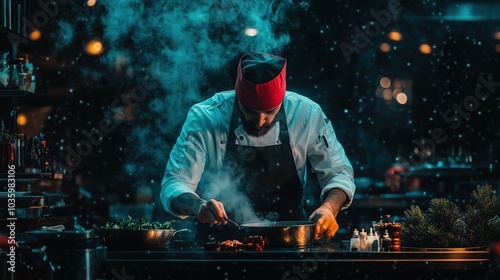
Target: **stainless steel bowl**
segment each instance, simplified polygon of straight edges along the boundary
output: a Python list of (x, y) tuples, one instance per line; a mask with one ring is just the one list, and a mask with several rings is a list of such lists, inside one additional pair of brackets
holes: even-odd
[(146, 249), (150, 250), (159, 249), (165, 249), (177, 232), (187, 231), (187, 229), (176, 230), (174, 229), (157, 229), (143, 230), (121, 229), (101, 229), (100, 234), (108, 250), (137, 250)]

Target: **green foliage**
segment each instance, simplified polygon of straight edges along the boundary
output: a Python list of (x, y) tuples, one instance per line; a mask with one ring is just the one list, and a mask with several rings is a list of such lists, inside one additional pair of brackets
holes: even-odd
[(465, 213), (463, 215), (464, 222), (467, 226), (465, 233), (465, 235), (472, 245), (470, 246), (476, 246), (473, 244), (489, 244), (483, 242), (489, 242), (500, 233), (500, 200), (494, 196), (493, 191), (490, 187), (485, 186), (479, 187), (474, 191), (473, 191), (471, 196), (474, 201), (474, 206), (468, 205), (467, 204)]
[(172, 229), (172, 221), (167, 221), (163, 223), (157, 222), (151, 222), (144, 218), (138, 220), (134, 220), (130, 215), (127, 220), (123, 219), (119, 219), (115, 222), (107, 222), (103, 229), (123, 229), (138, 230), (161, 229)]
[(459, 247), (473, 247), (488, 246), (495, 236), (500, 236), (500, 200), (495, 195), (490, 185), (479, 186), (472, 192), (471, 197), (474, 204), (465, 206), (465, 211), (463, 211), (453, 202), (445, 198), (434, 198), (430, 200), (427, 210), (423, 210), (418, 206), (413, 205), (408, 209), (404, 211), (404, 215), (401, 233), (402, 245), (409, 247), (444, 248)]

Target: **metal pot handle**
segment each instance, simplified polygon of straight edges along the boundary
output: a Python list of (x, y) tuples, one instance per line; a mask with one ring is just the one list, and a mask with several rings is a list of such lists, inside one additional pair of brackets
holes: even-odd
[(179, 229), (181, 230), (177, 230), (173, 232), (172, 236), (176, 236), (174, 235), (179, 232), (188, 231), (188, 229)]

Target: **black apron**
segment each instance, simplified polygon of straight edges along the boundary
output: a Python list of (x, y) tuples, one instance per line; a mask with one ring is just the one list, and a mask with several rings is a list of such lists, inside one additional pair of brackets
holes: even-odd
[[(303, 221), (307, 220), (303, 199), (303, 186), (298, 175), (291, 148), (285, 111), (283, 105), (276, 116), (279, 123), (281, 144), (259, 147), (236, 145), (236, 136), (234, 132), (239, 125), (238, 120), (241, 115), (237, 99), (235, 98), (229, 131), (225, 157), (222, 165), (224, 170), (235, 173), (235, 176), (243, 174), (244, 179), (239, 186), (239, 190), (247, 196), (252, 203), (256, 214), (263, 219), (275, 216), (277, 221)], [(199, 241), (205, 240), (209, 235), (217, 239), (234, 239), (234, 230), (228, 229), (231, 225), (222, 226), (200, 223), (195, 219)], [(231, 217), (229, 210), (227, 215)]]

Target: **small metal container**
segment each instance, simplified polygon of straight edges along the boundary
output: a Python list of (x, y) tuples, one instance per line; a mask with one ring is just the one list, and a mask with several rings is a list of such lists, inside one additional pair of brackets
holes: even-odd
[(187, 231), (187, 229), (176, 230), (174, 229), (148, 229), (144, 230), (122, 229), (100, 229), (100, 235), (104, 242), (108, 250), (165, 250), (174, 236), (179, 232)]
[(26, 231), (25, 237), (26, 241), (20, 244), (20, 260), (28, 268), (32, 268), (24, 271), (25, 275), (23, 279), (40, 279), (38, 278), (31, 278), (31, 276), (37, 275), (43, 279), (73, 279), (84, 280), (97, 279), (101, 276), (105, 258), (106, 248), (100, 244), (100, 240), (92, 230), (65, 230), (61, 231), (45, 230)]
[(18, 58), (20, 59), (17, 59), (9, 60), (7, 64), (8, 64), (9, 70), (8, 68), (9, 77), (7, 88), (15, 89), (19, 89), (19, 74), (24, 72), (24, 59)]

